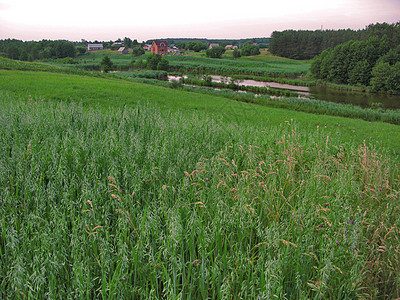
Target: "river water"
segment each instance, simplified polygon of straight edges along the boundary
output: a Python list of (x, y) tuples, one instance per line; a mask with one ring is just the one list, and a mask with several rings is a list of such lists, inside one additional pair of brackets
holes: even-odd
[[(246, 79), (244, 80), (237, 80), (236, 85), (248, 86), (267, 87), (290, 90), (296, 92), (303, 97), (345, 104), (351, 104), (365, 108), (370, 107), (375, 103), (380, 103), (381, 107), (385, 109), (400, 109), (400, 95), (392, 95), (372, 93), (355, 92), (336, 90), (325, 86), (319, 87), (296, 86), (287, 84), (283, 84), (275, 82), (265, 82)], [(211, 75), (213, 82), (220, 82), (229, 83), (231, 79), (230, 77)], [(179, 80), (181, 76), (168, 76), (169, 81), (175, 80)]]

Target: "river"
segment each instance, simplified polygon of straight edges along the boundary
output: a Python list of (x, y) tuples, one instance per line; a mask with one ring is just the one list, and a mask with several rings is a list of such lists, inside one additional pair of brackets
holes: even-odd
[[(373, 103), (378, 103), (379, 106), (385, 109), (400, 109), (400, 95), (393, 95), (359, 92), (354, 92), (338, 90), (324, 86), (318, 87), (294, 86), (296, 85), (283, 84), (275, 82), (265, 82), (247, 79), (243, 80), (237, 80), (236, 85), (249, 86), (267, 87), (290, 90), (296, 92), (303, 97), (311, 98), (338, 103), (351, 104), (365, 108), (373, 106)], [(221, 82), (228, 83), (232, 79), (229, 77), (211, 75), (213, 82)], [(175, 80), (179, 80), (181, 76), (172, 76), (168, 76), (169, 81)]]

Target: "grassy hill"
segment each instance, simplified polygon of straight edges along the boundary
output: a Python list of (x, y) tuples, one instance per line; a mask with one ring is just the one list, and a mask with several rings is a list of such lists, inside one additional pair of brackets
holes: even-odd
[(187, 92), (99, 75), (54, 73), (40, 71), (0, 70), (0, 223), (0, 298), (165, 298), (169, 299), (244, 298), (399, 298), (400, 190), (399, 153), (400, 127), (395, 125), (305, 113), (234, 101), (226, 98)]

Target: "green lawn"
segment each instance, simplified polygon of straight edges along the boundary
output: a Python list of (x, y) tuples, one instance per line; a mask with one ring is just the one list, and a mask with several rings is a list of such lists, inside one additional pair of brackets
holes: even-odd
[(126, 105), (134, 105), (139, 102), (143, 103), (147, 102), (156, 104), (162, 109), (167, 109), (191, 112), (196, 111), (206, 112), (217, 118), (239, 122), (243, 122), (248, 126), (262, 127), (267, 124), (278, 125), (292, 119), (302, 128), (314, 130), (319, 126), (320, 130), (341, 138), (343, 142), (355, 141), (361, 145), (364, 140), (389, 151), (399, 153), (400, 127), (395, 125), (336, 117), (317, 115), (238, 102), (224, 98), (201, 94), (186, 92), (160, 87), (108, 78), (96, 78), (85, 76), (39, 72), (8, 71), (0, 70), (0, 87), (2, 91), (15, 93), (28, 98), (29, 95), (49, 99), (82, 101), (84, 105), (99, 105), (105, 108), (110, 106), (119, 107)]

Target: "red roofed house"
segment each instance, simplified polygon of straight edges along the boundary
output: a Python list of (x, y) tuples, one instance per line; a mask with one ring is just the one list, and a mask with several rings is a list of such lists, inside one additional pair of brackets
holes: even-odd
[(151, 48), (151, 53), (155, 54), (159, 54), (163, 55), (164, 54), (168, 54), (168, 43), (165, 41), (153, 41)]

